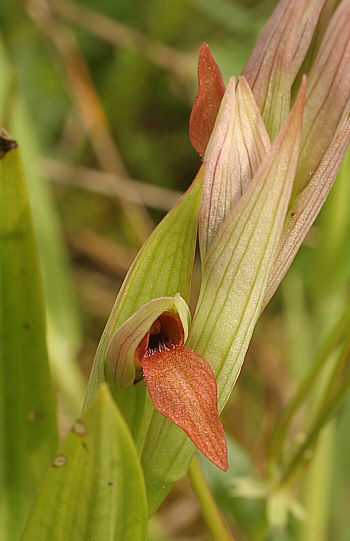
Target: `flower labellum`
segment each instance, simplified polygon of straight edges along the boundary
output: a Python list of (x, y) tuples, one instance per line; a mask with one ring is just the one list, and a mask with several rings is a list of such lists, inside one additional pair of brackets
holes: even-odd
[(197, 353), (183, 346), (183, 331), (180, 319), (175, 315), (165, 311), (154, 323), (144, 339), (149, 343), (142, 357), (141, 350), (137, 349), (139, 356), (138, 360), (141, 365), (149, 394), (154, 406), (157, 411), (183, 429), (201, 452), (212, 462), (225, 472), (228, 468), (226, 440), (217, 409), (217, 393), (215, 377), (209, 365)]
[[(187, 338), (188, 314), (187, 304), (178, 294), (173, 298), (156, 299), (145, 305), (126, 321), (112, 337), (108, 351), (106, 366), (106, 379), (117, 386), (119, 377), (119, 384), (124, 387), (140, 383), (144, 377), (149, 395), (156, 410), (182, 429), (202, 453), (212, 462), (225, 472), (228, 468), (227, 447), (224, 432), (218, 413), (217, 404), (217, 390), (215, 377), (208, 363), (198, 354), (184, 346), (185, 332)], [(132, 367), (128, 362), (132, 357)]]

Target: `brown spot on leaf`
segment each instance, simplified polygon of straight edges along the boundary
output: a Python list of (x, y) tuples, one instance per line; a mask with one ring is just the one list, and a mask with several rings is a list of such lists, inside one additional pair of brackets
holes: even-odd
[(54, 460), (52, 466), (55, 467), (61, 467), (65, 465), (67, 461), (65, 456), (61, 455), (57, 455)]
[(87, 433), (87, 428), (84, 422), (79, 419), (77, 420), (76, 420), (71, 429), (71, 431), (77, 435), (84, 437)]

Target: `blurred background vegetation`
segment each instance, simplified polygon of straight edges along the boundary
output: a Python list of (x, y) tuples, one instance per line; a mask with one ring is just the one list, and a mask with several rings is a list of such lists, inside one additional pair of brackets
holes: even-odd
[[(48, 343), (59, 403), (62, 438), (79, 410), (97, 344), (125, 273), (144, 240), (191, 182), (201, 163), (188, 138), (189, 116), (197, 88), (197, 57), (202, 41), (208, 43), (226, 82), (231, 75), (238, 76), (260, 31), (276, 4), (276, 0), (136, 0), (47, 0), (0, 1), (0, 122), (21, 145), (39, 248), (48, 316)], [(222, 418), (230, 441), (230, 469), (227, 475), (215, 470), (205, 459), (201, 463), (217, 501), (238, 540), (349, 541), (350, 533), (349, 507), (350, 503), (350, 401), (346, 398), (337, 414), (321, 433), (314, 459), (295, 491), (309, 518), (301, 521), (265, 506), (264, 499), (240, 497), (232, 491), (236, 477), (266, 479), (268, 444), (273, 427), (312, 362), (325, 337), (349, 302), (350, 266), (350, 160), (348, 155), (331, 195), (286, 278), (259, 321), (241, 375)], [(150, 541), (208, 540), (207, 530), (188, 482), (179, 482), (150, 524)], [(322, 383), (331, 369), (332, 358), (293, 426), (288, 441), (301, 441), (323, 391)], [(200, 271), (197, 263), (193, 283), (193, 304), (199, 288)]]

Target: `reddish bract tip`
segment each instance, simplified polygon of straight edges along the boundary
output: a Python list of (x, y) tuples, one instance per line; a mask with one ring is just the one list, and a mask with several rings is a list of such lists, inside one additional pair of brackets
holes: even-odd
[(189, 134), (191, 142), (196, 151), (203, 157), (215, 124), (221, 101), (225, 91), (225, 87), (220, 70), (217, 65), (207, 45), (203, 43), (200, 50), (198, 68), (198, 91), (195, 99), (190, 118)]

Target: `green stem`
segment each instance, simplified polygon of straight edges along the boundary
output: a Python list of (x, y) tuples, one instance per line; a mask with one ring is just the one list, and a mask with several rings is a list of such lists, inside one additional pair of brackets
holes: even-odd
[(188, 479), (200, 505), (204, 519), (208, 527), (210, 533), (214, 541), (234, 541), (234, 537), (229, 530), (209, 488), (196, 457), (194, 457), (190, 465), (187, 475)]
[(346, 371), (347, 366), (350, 354), (350, 326), (349, 326), (344, 342), (344, 344), (341, 351), (337, 362), (335, 366), (327, 388), (324, 395), (324, 399), (321, 404), (319, 415), (319, 419), (325, 414), (326, 414), (335, 397), (337, 396), (342, 387), (342, 378)]
[(350, 322), (350, 303), (349, 303), (341, 318), (320, 350), (315, 360), (309, 373), (299, 388), (296, 394), (283, 413), (279, 422), (272, 436), (270, 446), (270, 463), (277, 463), (282, 454), (282, 447), (292, 418), (301, 406), (309, 394), (311, 389), (315, 383), (317, 377), (327, 361), (330, 354), (336, 346), (345, 330), (349, 328)]
[(325, 399), (318, 413), (313, 427), (306, 440), (290, 462), (278, 485), (281, 486), (293, 482), (294, 478), (302, 469), (309, 459), (307, 457), (307, 451), (314, 448), (320, 431), (331, 418), (345, 397), (350, 387), (350, 375), (348, 374), (340, 387), (338, 384), (342, 375), (341, 371), (344, 371), (350, 354), (350, 331), (349, 331), (333, 373), (328, 390), (329, 392), (325, 397)]

